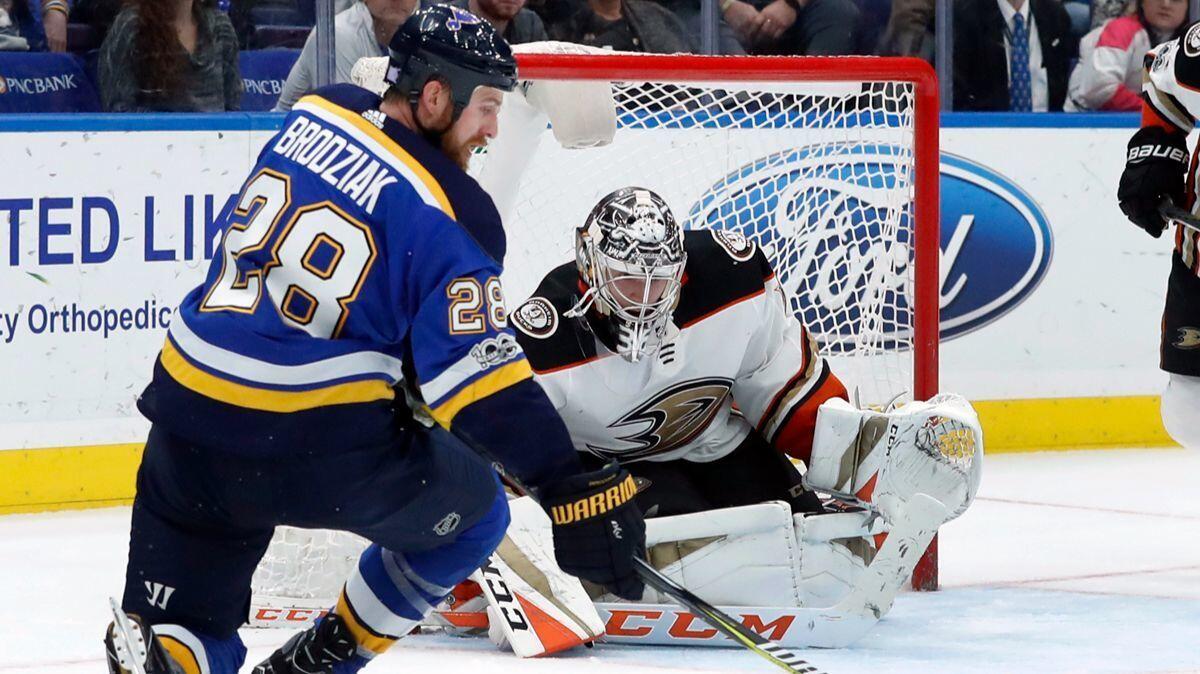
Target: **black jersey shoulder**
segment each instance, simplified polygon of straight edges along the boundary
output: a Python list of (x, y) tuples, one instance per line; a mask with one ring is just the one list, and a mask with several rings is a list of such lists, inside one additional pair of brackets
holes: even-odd
[(567, 263), (556, 268), (546, 275), (531, 297), (510, 313), (510, 322), (533, 370), (538, 373), (546, 373), (586, 362), (597, 356), (595, 339), (583, 318), (566, 318), (565, 313), (573, 307), (581, 295), (578, 285), (578, 274), (574, 263)]
[[(1177, 81), (1182, 85), (1190, 89), (1200, 88), (1200, 21), (1191, 25), (1179, 39), (1179, 44), (1174, 63), (1174, 74)], [(1165, 45), (1159, 48), (1160, 52), (1171, 48)], [(1152, 60), (1152, 68), (1156, 65)]]
[[(380, 127), (381, 131), (430, 174), (446, 195), (457, 221), (490, 257), (502, 265), (506, 252), (506, 240), (499, 214), (492, 199), (481, 186), (439, 148), (433, 145), (425, 138), (396, 121), (378, 113), (368, 120)], [(378, 110), (381, 99), (370, 91), (351, 84), (336, 84), (316, 90), (315, 94), (333, 104), (360, 115), (367, 112)]]
[(685, 232), (685, 248), (687, 259), (679, 303), (674, 313), (674, 320), (677, 326), (683, 328), (728, 306), (763, 292), (766, 281), (774, 275), (769, 263), (755, 242), (739, 233), (727, 230), (690, 230)]

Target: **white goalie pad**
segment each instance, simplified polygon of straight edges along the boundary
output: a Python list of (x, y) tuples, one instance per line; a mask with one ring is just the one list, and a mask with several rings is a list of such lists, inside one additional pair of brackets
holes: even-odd
[[(647, 547), (651, 563), (666, 575), (712, 603), (730, 606), (827, 606), (836, 603), (850, 591), (864, 566), (864, 548), (873, 532), (870, 512), (833, 513), (814, 516), (793, 515), (785, 502), (764, 503), (647, 520)], [(642, 603), (667, 604), (673, 600), (648, 587)], [(609, 595), (602, 601), (621, 601)]]
[(978, 489), (982, 468), (983, 444), (982, 430), (976, 413), (965, 399), (955, 394), (941, 394), (925, 402), (912, 402), (890, 411), (859, 410), (842, 399), (827, 401), (819, 409), (811, 459), (804, 479), (808, 488), (832, 493), (841, 498), (857, 500), (877, 509), (890, 522), (894, 522), (906, 503), (918, 494), (925, 494), (945, 506), (948, 520), (958, 516), (969, 507)]
[[(933, 499), (918, 493), (894, 512), (894, 528), (885, 529), (884, 519), (871, 509), (792, 517), (786, 503), (769, 503), (646, 521), (651, 560), (667, 575), (741, 620), (747, 626), (789, 647), (844, 647), (860, 639), (886, 614), (946, 514), (946, 509)], [(641, 603), (623, 603), (608, 595), (596, 603), (607, 624), (607, 641), (623, 643), (712, 646), (732, 645), (667, 599), (649, 591)]]

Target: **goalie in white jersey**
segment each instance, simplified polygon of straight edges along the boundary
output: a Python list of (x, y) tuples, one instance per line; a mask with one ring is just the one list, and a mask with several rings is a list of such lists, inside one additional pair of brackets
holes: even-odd
[(576, 261), (550, 271), (531, 298), (516, 310), (511, 318), (537, 379), (565, 421), (576, 448), (598, 465), (616, 458), (640, 480), (638, 502), (647, 516), (663, 516), (773, 500), (788, 501), (798, 511), (819, 511), (820, 503), (800, 486), (800, 476), (785, 455), (808, 460), (818, 405), (832, 398), (846, 398), (846, 389), (817, 351), (815, 340), (787, 309), (777, 278), (756, 243), (736, 233), (720, 230), (682, 231), (664, 200), (649, 190), (629, 186), (604, 197), (576, 233)]
[[(973, 410), (955, 395), (881, 412), (854, 409), (812, 336), (789, 310), (768, 260), (754, 242), (734, 232), (715, 230), (682, 231), (666, 202), (648, 189), (628, 186), (604, 197), (576, 232), (576, 261), (555, 268), (510, 318), (537, 380), (562, 418), (586, 466), (616, 460), (636, 478), (636, 502), (646, 515), (650, 562), (710, 602), (723, 606), (778, 607), (795, 612), (796, 633), (782, 636), (787, 645), (845, 646), (861, 636), (888, 608), (939, 524), (965, 510), (978, 486), (982, 438)], [(583, 641), (605, 628), (582, 593), (562, 590), (569, 583), (538, 580), (557, 575), (547, 553), (549, 521), (537, 522), (539, 510), (513, 506), (514, 516), (494, 571), (524, 600), (538, 603)], [(526, 656), (562, 648), (561, 628), (541, 629), (536, 615), (528, 618), (542, 642), (530, 644), (525, 632), (507, 629), (509, 608), (489, 594), (489, 633)], [(448, 622), (475, 601), (469, 588), (457, 594)], [(610, 638), (632, 634), (622, 627), (616, 612), (606, 625)], [(569, 524), (576, 513), (568, 509), (550, 509), (555, 525)], [(613, 596), (590, 592), (599, 605), (612, 607)], [(804, 480), (788, 456), (809, 464)], [(652, 589), (641, 603), (666, 603)], [(810, 488), (836, 496), (824, 504)], [(539, 599), (551, 587), (554, 600)]]

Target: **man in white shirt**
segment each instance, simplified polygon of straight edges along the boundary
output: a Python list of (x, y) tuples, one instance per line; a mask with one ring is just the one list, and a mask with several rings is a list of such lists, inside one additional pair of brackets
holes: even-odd
[(954, 20), (954, 109), (959, 110), (1025, 111), (1061, 111), (1065, 100), (1070, 61), (1079, 47), (1071, 37), (1069, 16), (1056, 0), (956, 0)]
[[(355, 0), (349, 7), (336, 15), (334, 20), (335, 36), (335, 82), (351, 82), (350, 71), (359, 58), (383, 56), (387, 54), (386, 46), (397, 29), (417, 7), (419, 0)], [(316, 58), (315, 31), (310, 34), (300, 55), (289, 74), (275, 108), (276, 111), (289, 111), (299, 98), (316, 88)]]
[[(1036, 22), (1031, 15), (1030, 4), (1027, 0), (996, 0), (1005, 22), (1005, 47), (1007, 59), (1010, 90), (1023, 76), (1030, 85), (1030, 104), (1032, 111), (1046, 111), (1048, 107), (1048, 91), (1046, 71), (1043, 66), (1042, 53)], [(1019, 102), (1010, 101), (1010, 109), (1017, 111), (1026, 111)], [(1022, 47), (1025, 51), (1022, 57)], [(1014, 74), (1014, 67), (1018, 70)]]

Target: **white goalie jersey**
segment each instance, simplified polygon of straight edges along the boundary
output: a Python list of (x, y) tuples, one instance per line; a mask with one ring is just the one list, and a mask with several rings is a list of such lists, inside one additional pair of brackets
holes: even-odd
[(678, 332), (654, 356), (629, 363), (604, 346), (585, 319), (564, 316), (582, 295), (575, 264), (562, 265), (547, 275), (534, 295), (509, 316), (538, 380), (564, 419), (577, 449), (607, 459), (665, 461), (680, 459), (705, 463), (726, 456), (755, 429), (777, 448), (804, 460), (809, 454), (818, 405), (832, 397), (845, 397), (845, 389), (818, 352), (813, 338), (787, 310), (780, 287), (764, 255), (753, 242), (736, 233), (715, 230), (685, 232), (686, 266), (673, 322)]

